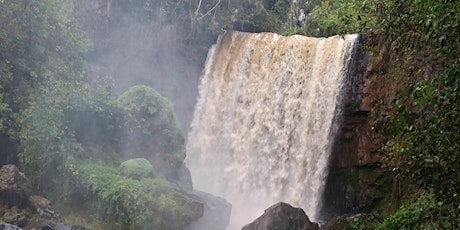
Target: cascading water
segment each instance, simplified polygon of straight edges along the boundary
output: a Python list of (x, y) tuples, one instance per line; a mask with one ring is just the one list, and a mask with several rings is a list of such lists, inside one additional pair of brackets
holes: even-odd
[(337, 126), (334, 122), (339, 119), (342, 101), (342, 93), (345, 88), (348, 72), (348, 67), (357, 43), (357, 35), (336, 36), (324, 39), (295, 36), (286, 37), (269, 33), (252, 34), (239, 32), (229, 32), (222, 37), (210, 51), (200, 87), (199, 98), (188, 139), (186, 162), (191, 171), (195, 188), (223, 197), (233, 204), (230, 229), (239, 229), (263, 213), (263, 210), (280, 200), (302, 208), (312, 220), (318, 220), (317, 212), (327, 172), (328, 160)]

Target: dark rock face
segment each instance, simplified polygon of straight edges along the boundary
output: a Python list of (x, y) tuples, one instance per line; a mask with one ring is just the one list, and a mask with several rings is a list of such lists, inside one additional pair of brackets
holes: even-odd
[[(345, 104), (343, 110), (343, 115), (337, 135), (335, 139), (334, 147), (332, 153), (331, 165), (337, 167), (345, 167), (360, 166), (370, 164), (377, 162), (379, 158), (378, 151), (384, 142), (383, 137), (373, 130), (373, 123), (369, 115), (374, 103), (378, 98), (377, 94), (381, 92), (381, 90), (374, 91), (377, 83), (375, 79), (370, 77), (369, 63), (370, 55), (362, 49), (358, 49), (354, 55), (353, 60), (351, 64), (348, 82), (344, 100)], [(360, 44), (366, 44), (367, 37), (360, 36)]]
[[(384, 47), (369, 52), (359, 49), (354, 57), (353, 76), (349, 83), (350, 87), (346, 93), (344, 113), (333, 148), (330, 161), (329, 171), (323, 196), (323, 207), (321, 211), (322, 221), (326, 221), (334, 216), (347, 215), (371, 211), (393, 202), (393, 196), (392, 185), (394, 181), (390, 174), (381, 169), (378, 164), (380, 157), (380, 149), (385, 142), (385, 138), (374, 130), (371, 112), (374, 105), (380, 100), (391, 101), (393, 87), (387, 84), (385, 78), (380, 75), (385, 72), (388, 60)], [(379, 47), (377, 38), (364, 36), (360, 43), (370, 47)]]
[(251, 223), (243, 227), (242, 230), (291, 230), (295, 229), (302, 230), (315, 230), (319, 229), (318, 224), (310, 222), (309, 218), (301, 208), (295, 208), (290, 205), (286, 203), (281, 202), (276, 204), (265, 210), (264, 214)]
[(229, 224), (232, 209), (232, 205), (224, 199), (205, 192), (197, 191), (192, 192), (200, 202), (204, 203), (204, 209), (203, 216), (199, 219), (191, 223), (187, 230), (225, 230)]
[(21, 173), (15, 165), (4, 165), (0, 170), (0, 203), (9, 207), (17, 206), (18, 207), (26, 207), (28, 202), (28, 198), (31, 193), (31, 185), (29, 181), (22, 172)]

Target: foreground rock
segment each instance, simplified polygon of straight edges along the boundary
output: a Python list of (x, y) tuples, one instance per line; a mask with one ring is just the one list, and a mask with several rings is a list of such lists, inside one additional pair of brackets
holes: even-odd
[(0, 230), (22, 230), (22, 229), (15, 225), (10, 224), (2, 222), (0, 222)]
[(0, 203), (6, 206), (11, 207), (16, 206), (20, 208), (26, 207), (28, 203), (28, 198), (31, 194), (31, 186), (29, 181), (23, 173), (19, 171), (15, 165), (4, 165), (0, 170)]
[(44, 197), (33, 194), (29, 180), (26, 177), (15, 165), (4, 165), (0, 170), (0, 221), (0, 230), (84, 230), (85, 228), (78, 226), (74, 226), (63, 223), (61, 223), (51, 206), (51, 202)]
[(196, 221), (191, 223), (187, 230), (224, 230), (228, 227), (230, 219), (232, 207), (231, 204), (224, 199), (211, 194), (195, 190), (193, 193), (200, 202), (204, 203), (204, 212), (202, 217)]
[(319, 228), (318, 224), (310, 222), (309, 218), (301, 208), (296, 208), (286, 203), (280, 202), (265, 210), (264, 214), (251, 223), (243, 227), (242, 230), (290, 230), (294, 229), (299, 230), (318, 230)]
[(86, 230), (85, 228), (78, 226), (74, 226), (62, 223), (59, 223), (55, 225), (54, 226), (46, 223), (42, 223), (41, 225), (25, 227), (26, 228), (20, 228), (19, 226), (2, 222), (0, 222), (0, 230)]

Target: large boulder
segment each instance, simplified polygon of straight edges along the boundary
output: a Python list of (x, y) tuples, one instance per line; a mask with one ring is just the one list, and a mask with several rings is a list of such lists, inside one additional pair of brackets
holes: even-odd
[(4, 165), (0, 170), (0, 204), (10, 207), (16, 206), (22, 208), (26, 207), (28, 203), (28, 198), (31, 194), (31, 185), (29, 181), (24, 174), (25, 173), (20, 172), (18, 168), (14, 165)]
[(195, 199), (199, 200), (200, 202), (204, 203), (204, 209), (203, 216), (199, 219), (191, 223), (187, 230), (224, 230), (228, 227), (230, 219), (231, 214), (232, 206), (229, 202), (222, 198), (215, 196), (211, 194), (195, 190), (193, 193), (196, 197)]
[(286, 203), (280, 202), (273, 205), (265, 210), (264, 214), (251, 223), (243, 227), (242, 230), (290, 230), (294, 229), (299, 230), (319, 230), (319, 224), (310, 222), (309, 218), (301, 208), (296, 208)]

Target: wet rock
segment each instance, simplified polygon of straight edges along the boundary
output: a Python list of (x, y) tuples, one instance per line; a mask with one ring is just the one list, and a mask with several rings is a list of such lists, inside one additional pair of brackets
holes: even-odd
[(200, 202), (204, 203), (204, 207), (203, 216), (199, 219), (191, 223), (187, 230), (225, 230), (229, 224), (231, 213), (232, 208), (231, 204), (224, 199), (211, 194), (195, 190), (193, 193), (196, 197), (195, 199), (199, 200)]
[(379, 161), (382, 153), (381, 148), (386, 141), (385, 137), (375, 130), (371, 111), (378, 105), (390, 103), (394, 95), (394, 88), (386, 78), (382, 77), (388, 65), (388, 58), (385, 45), (380, 43), (381, 39), (377, 37), (367, 37), (362, 42), (368, 47), (381, 47), (371, 51), (360, 49), (355, 57), (358, 62), (356, 66), (356, 74), (351, 82), (351, 88), (346, 98), (347, 104), (343, 110), (343, 114), (331, 154), (329, 169), (323, 196), (323, 207), (320, 214), (322, 218), (321, 222), (325, 222), (333, 217), (371, 211), (375, 209), (382, 209), (398, 197), (392, 197), (393, 192), (390, 187), (394, 182), (390, 175), (379, 167)]
[(2, 222), (0, 222), (0, 230), (22, 230), (22, 228), (18, 227), (18, 226)]
[(29, 205), (34, 208), (40, 216), (53, 217), (54, 217), (55, 213), (51, 208), (51, 201), (43, 197), (36, 195), (32, 195), (28, 197)]
[(286, 203), (280, 202), (265, 210), (264, 214), (251, 223), (243, 227), (242, 230), (290, 230), (294, 229), (303, 230), (318, 230), (320, 226), (316, 223), (310, 222), (309, 218), (301, 208), (296, 208)]
[(30, 195), (28, 199), (30, 203), (30, 205), (36, 208), (47, 209), (45, 208), (50, 208), (51, 203), (52, 202), (47, 199), (43, 197), (36, 195)]
[(355, 223), (358, 219), (360, 223), (364, 223), (381, 222), (381, 221), (378, 217), (373, 214), (366, 214), (360, 213), (350, 216), (341, 216), (335, 217), (328, 221), (325, 225), (321, 226), (320, 230), (352, 230), (353, 228), (353, 223)]
[(9, 207), (17, 206), (18, 207), (23, 208), (27, 206), (28, 198), (31, 193), (31, 185), (29, 181), (22, 172), (21, 173), (15, 165), (4, 165), (0, 170), (0, 203)]
[(31, 215), (30, 211), (27, 209), (20, 209), (15, 206), (6, 210), (5, 211), (2, 216), (3, 221), (4, 221), (10, 224), (16, 225), (20, 227), (22, 227), (26, 226)]
[[(38, 230), (54, 230), (52, 226), (48, 224), (46, 224), (37, 229)], [(30, 230), (32, 230), (31, 228)]]
[(58, 223), (55, 228), (55, 230), (86, 230), (86, 228), (79, 226), (73, 226), (68, 224), (62, 223)]
[(352, 230), (352, 223), (349, 218), (341, 216), (339, 217), (337, 217), (333, 218), (320, 228), (322, 230)]

